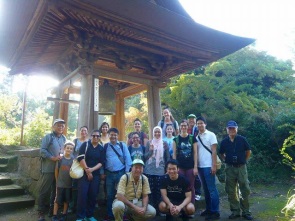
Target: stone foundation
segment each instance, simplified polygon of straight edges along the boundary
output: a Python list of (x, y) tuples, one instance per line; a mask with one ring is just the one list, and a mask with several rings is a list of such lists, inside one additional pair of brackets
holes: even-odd
[(18, 179), (17, 183), (30, 192), (30, 193), (36, 200), (38, 197), (38, 181), (40, 177), (40, 168), (41, 163), (40, 158), (40, 149), (29, 149), (25, 150), (20, 150), (15, 152), (18, 156)]

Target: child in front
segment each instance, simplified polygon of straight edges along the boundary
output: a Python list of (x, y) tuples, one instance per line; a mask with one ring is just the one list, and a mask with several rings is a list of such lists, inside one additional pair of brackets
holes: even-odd
[[(69, 174), (70, 169), (73, 162), (73, 155), (72, 155), (74, 147), (75, 146), (73, 142), (69, 141), (67, 141), (64, 145), (64, 149), (63, 156), (61, 160), (57, 161), (55, 170), (56, 186), (57, 190), (56, 191), (56, 197), (54, 203), (54, 209), (53, 214), (52, 221), (62, 221), (66, 220), (66, 217), (69, 204), (71, 198), (72, 186), (72, 179)], [(63, 205), (63, 211), (62, 215), (59, 219), (57, 215), (59, 205)]]

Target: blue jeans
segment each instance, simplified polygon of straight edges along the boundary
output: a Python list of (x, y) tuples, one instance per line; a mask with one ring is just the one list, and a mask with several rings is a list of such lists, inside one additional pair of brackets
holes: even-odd
[(78, 180), (78, 187), (77, 208), (77, 219), (83, 219), (86, 217), (88, 218), (93, 217), (96, 201), (96, 197), (98, 193), (99, 189), (98, 190), (100, 179), (99, 175), (95, 175), (93, 176), (93, 180), (89, 181), (87, 177), (84, 173), (83, 177)]
[(215, 180), (215, 174), (213, 177), (211, 174), (211, 167), (207, 167), (205, 168), (198, 168), (199, 177), (201, 181), (203, 188), (205, 197), (206, 205), (206, 210), (212, 212), (210, 213), (214, 213), (218, 212), (219, 214), (219, 196), (218, 191), (216, 187)]
[(116, 192), (116, 188), (119, 182), (122, 175), (125, 174), (125, 169), (122, 170), (117, 172), (111, 172), (107, 170), (106, 171), (106, 181), (107, 199), (107, 215), (110, 217), (114, 217), (112, 210), (112, 205), (115, 198)]

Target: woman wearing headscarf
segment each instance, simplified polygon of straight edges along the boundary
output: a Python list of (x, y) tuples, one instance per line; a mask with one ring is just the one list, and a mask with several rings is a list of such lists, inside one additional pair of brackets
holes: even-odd
[(167, 142), (163, 141), (162, 136), (162, 131), (161, 127), (157, 126), (153, 128), (153, 139), (150, 141), (148, 141), (145, 152), (145, 160), (146, 160), (144, 172), (148, 178), (150, 186), (151, 192), (149, 196), (149, 201), (152, 206), (158, 210), (158, 205), (161, 197), (160, 188), (160, 181), (163, 175), (166, 173), (165, 168), (166, 162), (170, 159), (169, 148)]

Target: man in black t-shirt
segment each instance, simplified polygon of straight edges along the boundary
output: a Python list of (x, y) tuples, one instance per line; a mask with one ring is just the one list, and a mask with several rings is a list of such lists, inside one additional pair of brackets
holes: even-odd
[(195, 211), (195, 207), (191, 202), (191, 192), (190, 185), (186, 178), (178, 174), (179, 169), (177, 161), (172, 159), (167, 162), (166, 166), (168, 175), (164, 176), (161, 181), (161, 185), (160, 189), (162, 197), (162, 200), (159, 205), (159, 209), (161, 213), (166, 213), (166, 221), (173, 220), (173, 216), (177, 216), (181, 215), (181, 211), (184, 211), (184, 215), (183, 220), (187, 220), (189, 215), (193, 215)]

